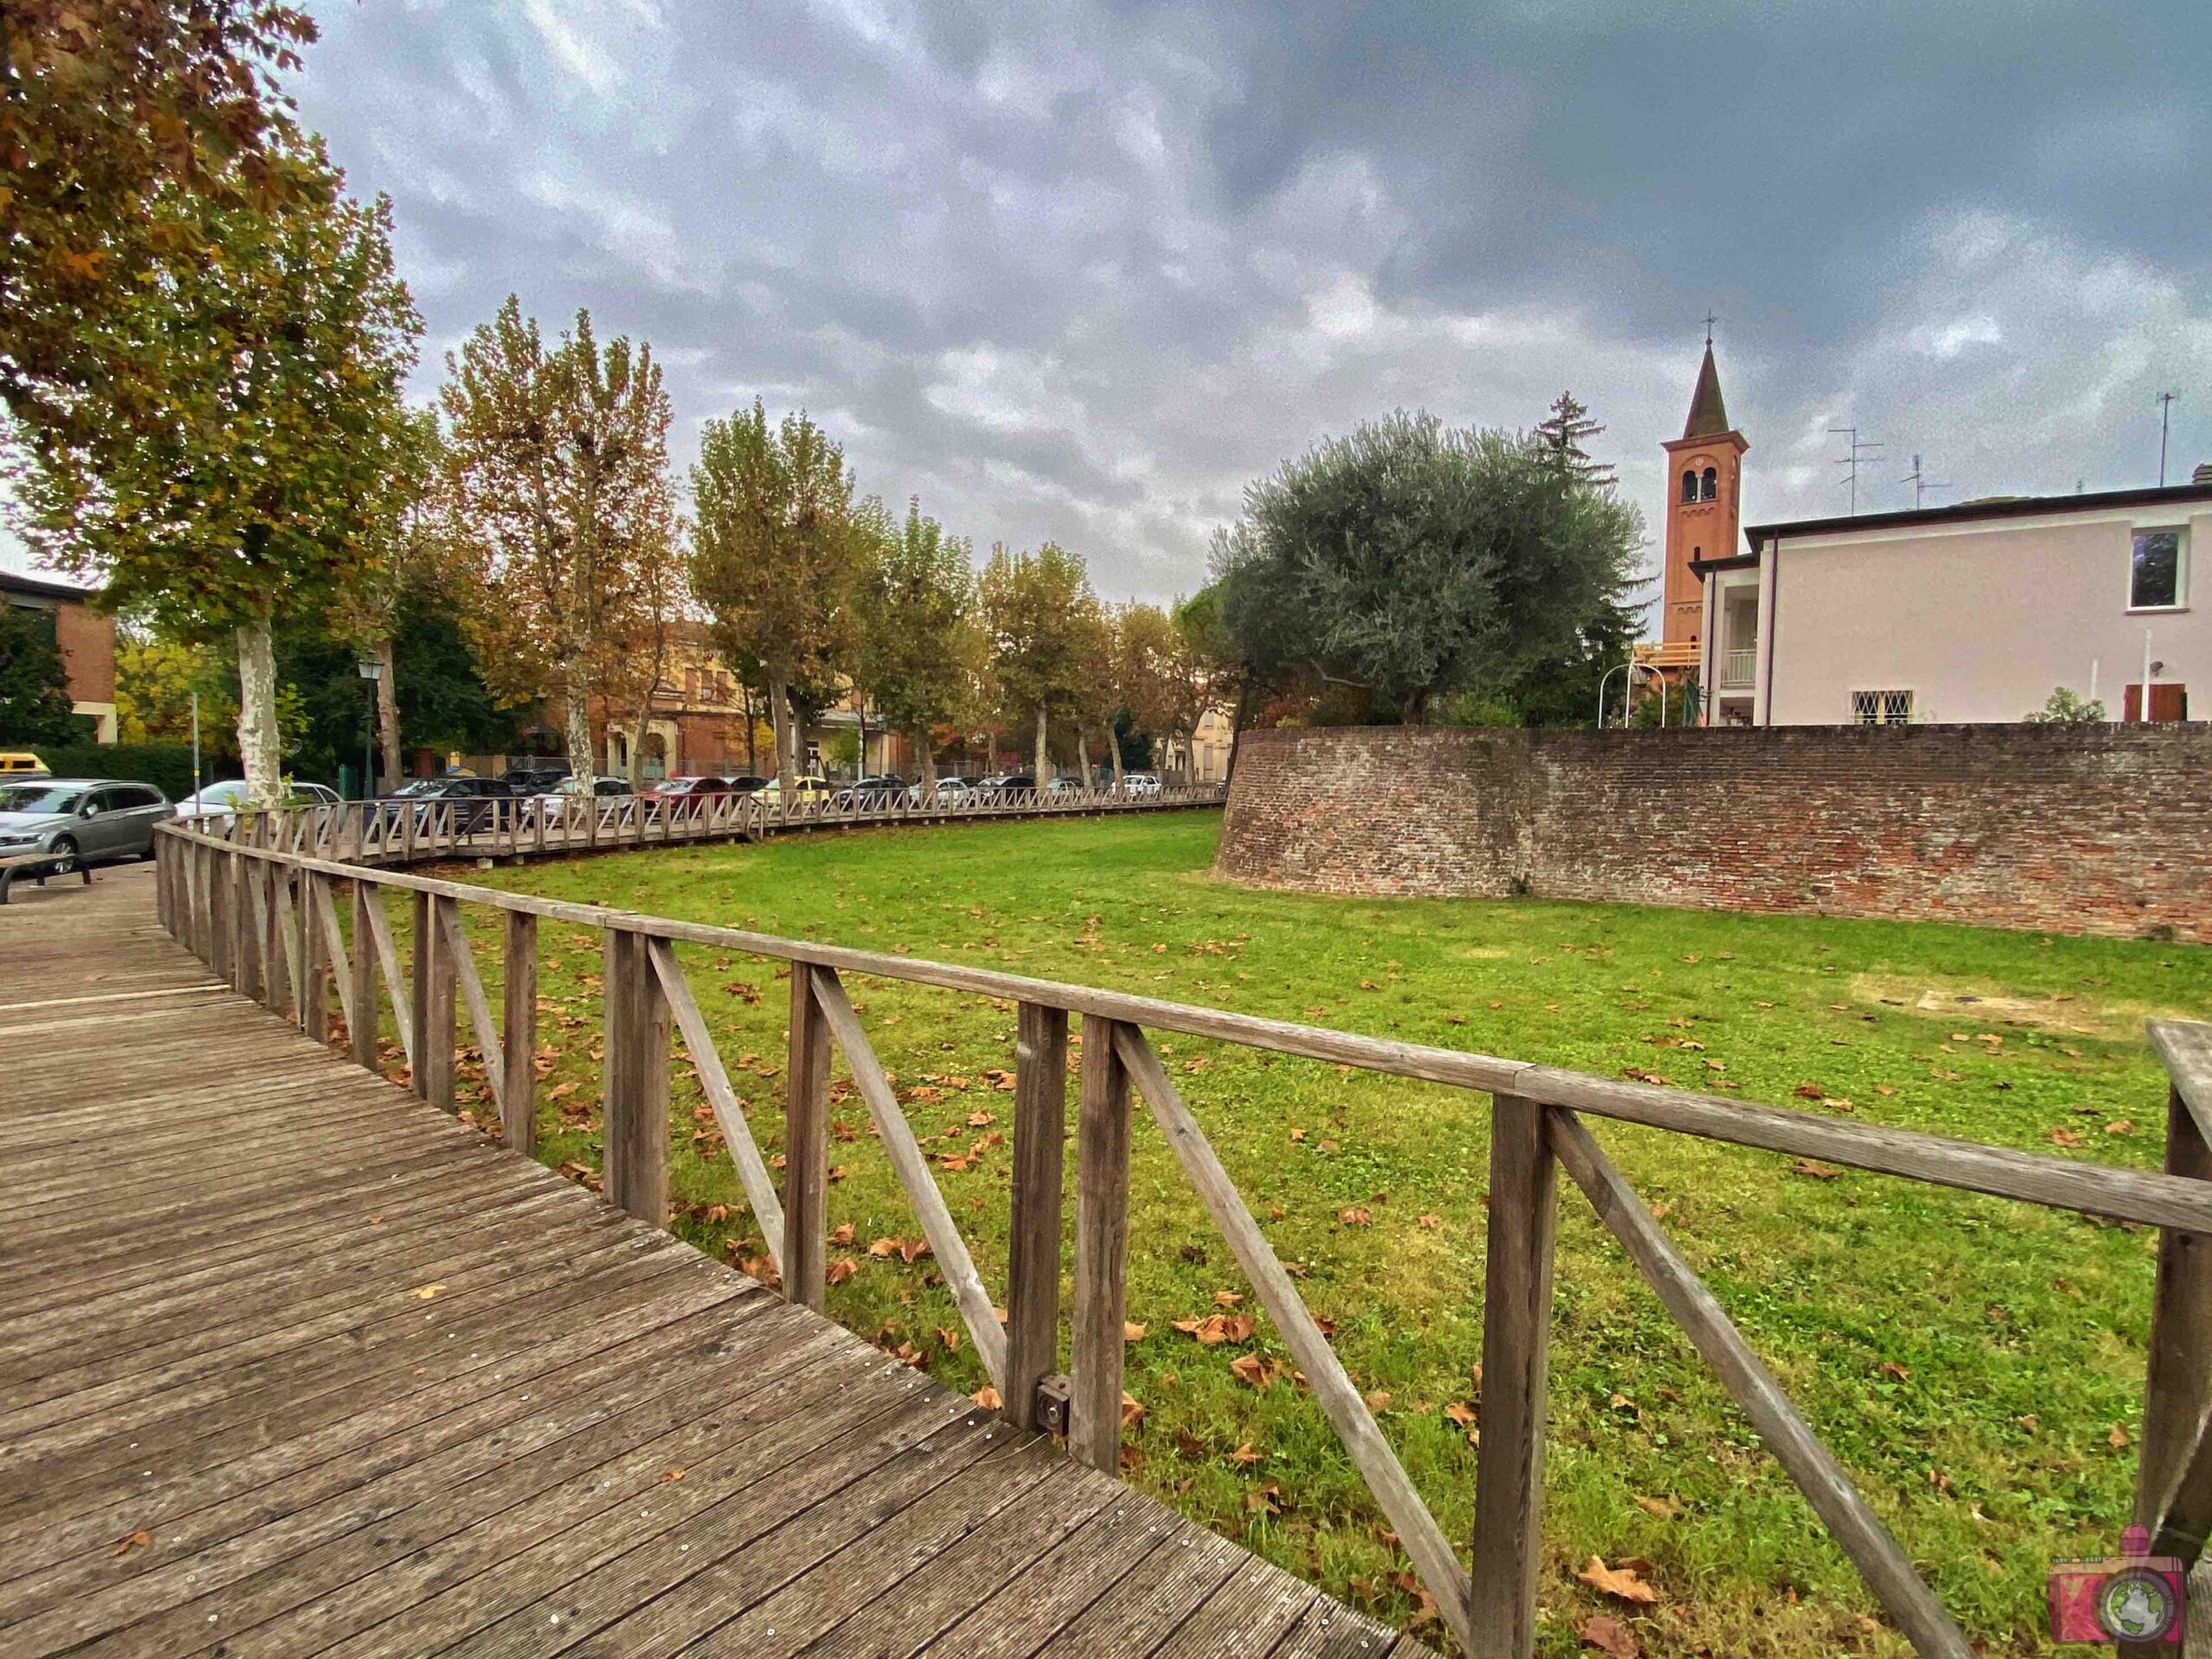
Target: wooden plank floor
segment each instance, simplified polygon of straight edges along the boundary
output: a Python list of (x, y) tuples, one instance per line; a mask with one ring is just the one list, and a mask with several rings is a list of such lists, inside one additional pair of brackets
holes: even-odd
[(17, 1659), (51, 1655), (265, 1656), (775, 1655), (1143, 1656), (1364, 1659), (1425, 1651), (969, 1403), (859, 1340), (343, 1061), (224, 988), (156, 925), (149, 868), (102, 871), (94, 885), (22, 888), (0, 920), (0, 1652)]

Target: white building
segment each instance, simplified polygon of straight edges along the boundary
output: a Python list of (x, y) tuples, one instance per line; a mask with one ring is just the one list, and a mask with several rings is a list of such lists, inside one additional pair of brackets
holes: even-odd
[(1709, 723), (1758, 725), (2016, 721), (2043, 708), (2056, 687), (2103, 701), (2112, 719), (2212, 720), (2212, 569), (2195, 568), (2212, 557), (2212, 467), (2200, 467), (2192, 484), (2158, 489), (2038, 498), (1999, 498), (1934, 509), (1746, 526), (1745, 553), (1690, 562), (1703, 589), (1698, 661)]

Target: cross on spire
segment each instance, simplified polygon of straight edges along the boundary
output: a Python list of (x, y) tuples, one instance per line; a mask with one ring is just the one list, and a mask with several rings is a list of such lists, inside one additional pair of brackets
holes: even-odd
[(1706, 326), (1706, 344), (1708, 348), (1713, 344), (1713, 328), (1718, 318), (1709, 310), (1703, 320)]

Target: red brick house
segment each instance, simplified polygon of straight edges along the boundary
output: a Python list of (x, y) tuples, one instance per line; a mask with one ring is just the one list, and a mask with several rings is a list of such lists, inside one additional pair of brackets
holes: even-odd
[(73, 712), (94, 720), (97, 741), (108, 745), (117, 741), (117, 710), (115, 700), (115, 632), (113, 620), (92, 609), (92, 593), (72, 586), (0, 570), (0, 602), (14, 608), (47, 613), (52, 616), (55, 641), (62, 657)]

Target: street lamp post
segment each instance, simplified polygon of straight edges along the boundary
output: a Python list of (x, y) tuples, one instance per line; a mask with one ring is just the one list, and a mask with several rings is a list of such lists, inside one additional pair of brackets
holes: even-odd
[(368, 717), (365, 737), (362, 799), (370, 799), (375, 797), (375, 779), (374, 752), (378, 705), (377, 685), (382, 676), (382, 663), (373, 659), (361, 659), (357, 664), (358, 673), (369, 687)]

